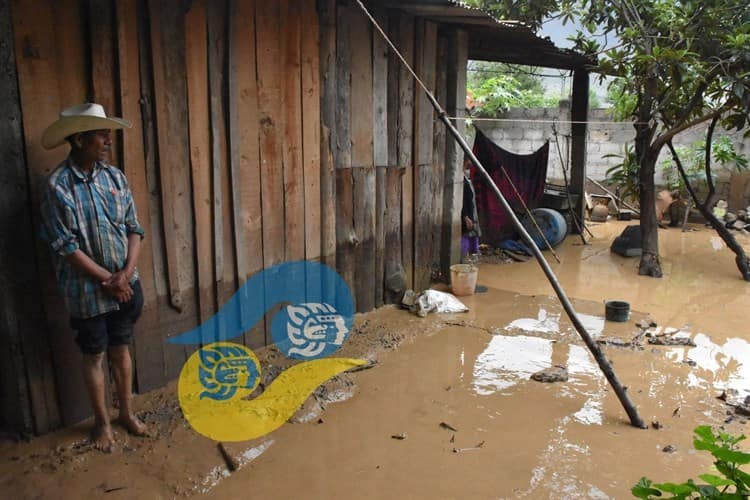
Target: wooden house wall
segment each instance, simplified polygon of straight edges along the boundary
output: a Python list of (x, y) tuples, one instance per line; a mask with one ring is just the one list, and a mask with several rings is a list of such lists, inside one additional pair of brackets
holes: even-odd
[[(425, 288), (434, 273), (456, 259), (461, 182), (459, 157), (425, 98), (353, 1), (339, 0), (194, 0), (190, 2), (175, 0), (0, 0), (0, 101), (11, 120), (0, 125), (0, 146), (4, 167), (0, 172), (0, 228), (15, 238), (0, 240), (0, 277), (10, 285), (0, 292), (0, 327), (6, 340), (0, 344), (0, 426), (40, 433), (81, 420), (90, 413), (80, 373), (80, 359), (53, 276), (47, 247), (38, 239), (39, 182), (68, 154), (66, 146), (47, 152), (40, 147), (40, 135), (63, 108), (88, 100), (102, 103), (109, 113), (130, 119), (134, 127), (116, 136), (111, 162), (122, 167), (129, 179), (146, 237), (138, 265), (146, 300), (133, 345), (136, 390), (144, 393), (175, 378), (193, 348), (165, 343), (167, 337), (187, 330), (213, 314), (250, 275), (281, 262), (300, 259), (317, 260), (335, 267), (351, 286), (359, 311), (367, 311), (384, 303), (386, 270), (403, 269), (408, 287)], [(453, 115), (463, 108), (466, 39), (460, 33), (399, 12), (374, 10), (408, 60)], [(252, 348), (270, 342), (263, 321), (239, 340)]]

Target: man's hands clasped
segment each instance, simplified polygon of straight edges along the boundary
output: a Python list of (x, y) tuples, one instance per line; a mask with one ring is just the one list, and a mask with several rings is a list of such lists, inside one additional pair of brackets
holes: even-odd
[(102, 286), (107, 293), (121, 303), (127, 302), (131, 300), (134, 293), (130, 285), (130, 279), (133, 273), (129, 273), (123, 270), (114, 273), (106, 280), (101, 283)]

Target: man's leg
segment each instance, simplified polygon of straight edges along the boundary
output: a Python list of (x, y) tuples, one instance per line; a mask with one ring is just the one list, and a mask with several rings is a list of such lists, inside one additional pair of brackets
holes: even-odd
[(92, 433), (92, 439), (96, 448), (106, 452), (111, 452), (114, 440), (110, 424), (105, 395), (105, 381), (103, 365), (104, 352), (97, 354), (83, 354), (83, 375), (95, 416), (95, 423)]
[(137, 435), (145, 435), (147, 430), (145, 425), (135, 416), (132, 410), (132, 362), (128, 345), (115, 345), (109, 347), (108, 352), (114, 378), (119, 402), (119, 422), (131, 433)]

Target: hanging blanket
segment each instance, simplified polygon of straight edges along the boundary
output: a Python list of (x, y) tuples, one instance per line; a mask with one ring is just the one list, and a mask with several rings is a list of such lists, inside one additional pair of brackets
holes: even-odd
[[(474, 153), (493, 179), (516, 213), (524, 213), (524, 209), (512, 187), (503, 174), (500, 168), (502, 165), (529, 209), (535, 208), (543, 196), (547, 171), (549, 145), (548, 141), (534, 153), (527, 155), (520, 155), (509, 152), (494, 143), (477, 128), (473, 149)], [(494, 193), (472, 166), (471, 178), (475, 189), (477, 209), (484, 242), (497, 246), (504, 240), (513, 236), (514, 230), (510, 217), (506, 214)]]

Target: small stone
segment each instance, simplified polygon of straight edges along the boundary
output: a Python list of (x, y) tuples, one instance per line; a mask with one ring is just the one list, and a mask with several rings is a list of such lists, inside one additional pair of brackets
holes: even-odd
[(677, 451), (677, 448), (673, 445), (670, 444), (670, 445), (665, 446), (662, 450), (663, 452), (668, 453), (673, 453)]
[(654, 420), (651, 424), (653, 429), (657, 430), (661, 429), (663, 427), (658, 420)]
[(696, 362), (693, 360), (689, 359), (685, 359), (684, 361), (683, 359), (683, 363), (693, 367), (697, 366), (697, 362)]
[(531, 375), (531, 379), (538, 382), (551, 383), (563, 381), (563, 382), (568, 380), (568, 372), (565, 366), (556, 365), (537, 372)]

